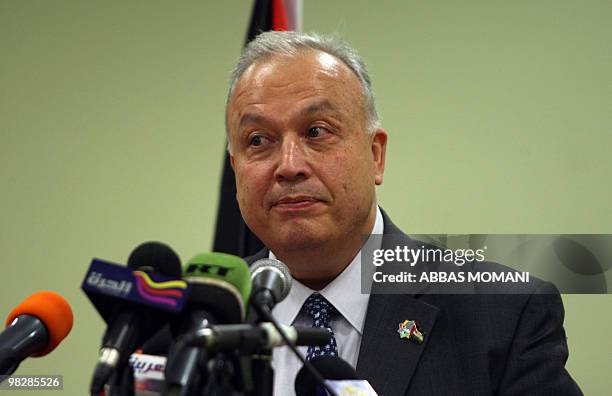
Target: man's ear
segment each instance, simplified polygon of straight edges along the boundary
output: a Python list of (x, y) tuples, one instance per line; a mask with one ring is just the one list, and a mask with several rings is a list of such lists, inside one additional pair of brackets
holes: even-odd
[(230, 164), (233, 171), (235, 172), (235, 168), (234, 159), (233, 155), (232, 155), (228, 153), (230, 161)]
[(373, 162), (375, 178), (375, 185), (381, 185), (383, 181), (383, 177), (385, 165), (386, 153), (386, 149), (388, 136), (386, 132), (381, 127), (374, 132), (372, 139), (372, 146)]

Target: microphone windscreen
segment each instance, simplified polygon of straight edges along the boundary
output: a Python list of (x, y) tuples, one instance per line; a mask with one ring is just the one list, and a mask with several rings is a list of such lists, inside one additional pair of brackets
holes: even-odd
[(60, 295), (51, 291), (41, 291), (31, 295), (13, 309), (9, 314), (6, 321), (6, 325), (9, 326), (15, 318), (21, 315), (28, 315), (36, 317), (43, 322), (48, 332), (49, 338), (49, 342), (45, 349), (32, 355), (36, 357), (43, 356), (55, 349), (60, 342), (68, 335), (73, 325), (73, 314), (70, 306), (66, 300)]
[[(350, 380), (359, 379), (354, 368), (348, 364), (345, 360), (335, 356), (319, 356), (309, 361), (325, 380)], [(295, 377), (295, 391), (297, 396), (312, 396), (317, 395), (317, 390), (320, 385), (312, 374), (303, 366)]]
[(131, 269), (145, 269), (150, 268), (157, 273), (171, 277), (181, 277), (181, 264), (178, 255), (167, 245), (160, 242), (152, 241), (143, 243), (135, 248), (131, 253), (128, 259), (127, 267)]
[(183, 270), (183, 279), (191, 284), (189, 301), (195, 303), (199, 302), (223, 323), (241, 323), (245, 318), (248, 301), (251, 291), (251, 283), (249, 269), (245, 261), (239, 257), (223, 253), (212, 252), (198, 254), (186, 263)]
[(264, 273), (271, 270), (276, 272), (280, 275), (279, 279), (283, 282), (279, 289), (274, 288), (270, 291), (274, 292), (274, 297), (277, 303), (285, 299), (291, 290), (292, 284), (292, 276), (287, 266), (279, 260), (268, 258), (258, 260), (250, 266), (250, 271), (254, 289), (267, 284)]

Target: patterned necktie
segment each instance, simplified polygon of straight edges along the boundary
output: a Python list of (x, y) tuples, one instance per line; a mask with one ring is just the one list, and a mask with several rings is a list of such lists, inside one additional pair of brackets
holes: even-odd
[(332, 335), (332, 337), (328, 344), (323, 347), (315, 346), (309, 346), (308, 349), (306, 359), (310, 360), (316, 357), (328, 355), (331, 356), (338, 356), (336, 340), (331, 326), (331, 315), (337, 311), (330, 302), (324, 297), (318, 293), (313, 293), (307, 299), (302, 308), (312, 319), (312, 326), (327, 329)]

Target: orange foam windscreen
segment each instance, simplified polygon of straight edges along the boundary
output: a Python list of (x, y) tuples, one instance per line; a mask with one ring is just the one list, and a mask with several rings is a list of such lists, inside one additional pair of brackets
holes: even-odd
[(49, 334), (49, 342), (46, 348), (42, 351), (31, 355), (36, 357), (43, 356), (55, 349), (60, 342), (67, 336), (71, 329), (73, 324), (73, 314), (69, 304), (61, 295), (51, 291), (41, 291), (33, 294), (27, 298), (13, 309), (8, 316), (6, 322), (6, 326), (10, 325), (16, 317), (24, 314), (34, 316), (43, 322)]

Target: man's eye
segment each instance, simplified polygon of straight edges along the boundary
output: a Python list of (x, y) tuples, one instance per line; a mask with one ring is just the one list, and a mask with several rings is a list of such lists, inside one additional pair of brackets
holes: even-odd
[(315, 138), (313, 137), (318, 137), (325, 133), (325, 129), (321, 127), (317, 126), (316, 127), (312, 127), (308, 129), (308, 134), (307, 132), (308, 137)]
[(263, 137), (259, 135), (258, 135), (251, 137), (249, 144), (252, 146), (261, 146), (263, 143)]

